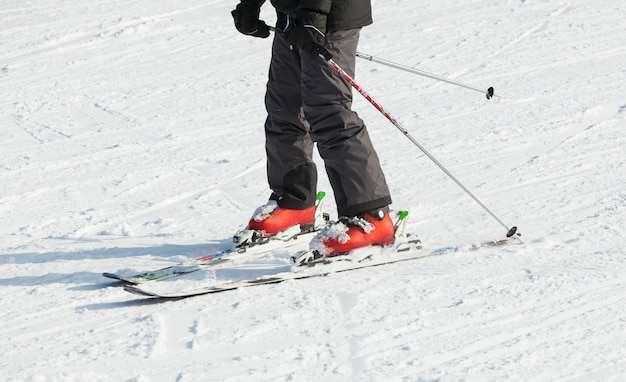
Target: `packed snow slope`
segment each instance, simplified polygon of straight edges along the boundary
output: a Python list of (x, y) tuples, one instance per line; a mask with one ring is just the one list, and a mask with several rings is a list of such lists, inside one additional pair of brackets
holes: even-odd
[[(375, 23), (362, 31), (359, 51), (485, 89), (492, 85), (499, 96), (489, 101), (479, 93), (359, 59), (356, 80), (497, 214), (508, 225), (518, 225), (526, 244), (476, 252), (464, 252), (318, 278), (257, 287), (175, 301), (157, 301), (132, 295), (100, 275), (105, 271), (154, 269), (228, 247), (230, 237), (270, 195), (265, 179), (263, 98), (271, 41), (238, 35), (229, 16), (236, 0), (124, 1), (20, 0), (0, 4), (0, 318), (0, 369), (6, 381), (621, 381), (626, 380), (626, 132), (626, 5), (614, 0), (529, 0), (457, 1), (373, 0)], [(406, 230), (419, 234), (427, 248), (499, 238), (506, 231), (358, 94), (353, 106), (367, 123), (393, 194), (393, 208), (411, 211)], [(320, 188), (329, 192), (325, 209), (335, 218), (333, 198), (319, 156)], [(261, 14), (269, 23), (276, 19), (268, 3)]]

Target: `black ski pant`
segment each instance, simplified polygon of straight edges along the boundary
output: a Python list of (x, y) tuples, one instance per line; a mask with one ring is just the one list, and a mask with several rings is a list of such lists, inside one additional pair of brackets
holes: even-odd
[[(377, 156), (364, 123), (352, 109), (352, 90), (350, 85), (320, 57), (312, 57), (289, 44), (284, 33), (277, 32), (274, 37), (265, 102), (268, 115), (265, 125), (268, 181), (273, 193), (272, 197), (284, 208), (303, 209), (314, 206), (317, 183), (317, 172), (312, 156), (315, 142), (322, 158), (334, 193), (339, 216), (351, 216), (386, 206), (391, 203), (388, 187)], [(361, 28), (344, 31), (327, 32), (326, 45), (336, 63), (344, 69), (350, 76), (354, 76), (357, 45)]]

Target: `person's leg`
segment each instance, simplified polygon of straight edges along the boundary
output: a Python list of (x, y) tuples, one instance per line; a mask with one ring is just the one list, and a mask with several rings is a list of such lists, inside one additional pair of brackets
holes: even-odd
[(276, 200), (281, 207), (292, 209), (305, 209), (314, 206), (316, 193), (317, 179), (317, 169), (312, 159), (313, 143), (308, 133), (309, 125), (303, 118), (301, 92), (301, 77), (300, 56), (297, 49), (292, 49), (286, 39), (284, 33), (276, 33), (273, 44), (265, 102), (268, 115), (265, 125), (268, 181), (273, 192), (272, 199)]
[(297, 50), (291, 49), (283, 33), (275, 33), (265, 101), (266, 109), (268, 114), (265, 125), (268, 182), (272, 193), (268, 202), (256, 210), (248, 224), (248, 230), (262, 231), (267, 235), (273, 235), (297, 225), (304, 231), (311, 229), (315, 221), (315, 206), (317, 175), (316, 167), (312, 159), (313, 143), (308, 133), (309, 125), (303, 118), (300, 83), (300, 58)]
[[(387, 184), (377, 156), (364, 123), (355, 112), (351, 110), (352, 100), (352, 90), (350, 85), (321, 58), (317, 57), (313, 58), (302, 55), (302, 86), (301, 90), (304, 115), (310, 126), (310, 133), (323, 159), (335, 196), (339, 216), (353, 216), (389, 205), (391, 200)], [(326, 34), (328, 48), (335, 62), (351, 76), (354, 76), (356, 52), (360, 29), (331, 32)]]

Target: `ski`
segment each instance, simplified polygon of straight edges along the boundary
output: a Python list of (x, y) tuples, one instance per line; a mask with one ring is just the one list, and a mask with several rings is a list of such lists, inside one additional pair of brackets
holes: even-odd
[(367, 247), (356, 250), (347, 255), (322, 258), (300, 266), (294, 267), (292, 271), (282, 272), (270, 275), (241, 280), (229, 281), (197, 288), (168, 291), (159, 291), (157, 287), (152, 289), (148, 286), (132, 285), (125, 286), (123, 290), (137, 295), (156, 298), (171, 299), (181, 298), (227, 291), (245, 287), (279, 283), (285, 281), (325, 276), (331, 274), (406, 261), (464, 251), (474, 251), (482, 248), (506, 245), (519, 242), (516, 236), (509, 237), (499, 240), (493, 240), (469, 244), (443, 247), (428, 251), (424, 251), (421, 245), (421, 241), (412, 235), (405, 235), (401, 240), (397, 240), (395, 245), (383, 247)]
[(315, 224), (311, 227), (302, 227), (297, 226), (267, 238), (260, 232), (244, 229), (237, 232), (233, 237), (234, 247), (181, 263), (154, 270), (146, 271), (133, 274), (127, 274), (104, 272), (102, 276), (129, 284), (141, 284), (168, 279), (202, 270), (226, 263), (242, 261), (261, 256), (275, 250), (294, 246), (300, 243), (307, 242), (320, 230), (327, 224), (329, 219), (327, 214), (322, 213), (321, 206), (325, 193), (321, 191), (316, 194), (316, 205)]
[(163, 280), (202, 270), (226, 263), (242, 261), (257, 257), (271, 252), (278, 249), (288, 248), (304, 242), (308, 243), (317, 231), (312, 231), (294, 236), (290, 236), (284, 239), (275, 238), (263, 244), (249, 248), (239, 249), (235, 248), (216, 252), (212, 254), (155, 270), (126, 275), (118, 273), (103, 272), (102, 276), (124, 282), (130, 284), (141, 284)]

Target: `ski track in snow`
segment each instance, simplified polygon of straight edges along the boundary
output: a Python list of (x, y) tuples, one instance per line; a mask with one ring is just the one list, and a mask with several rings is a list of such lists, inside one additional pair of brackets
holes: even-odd
[[(362, 31), (359, 51), (482, 88), (494, 87), (497, 97), (487, 101), (484, 95), (365, 61), (358, 61), (356, 80), (508, 224), (520, 226), (526, 245), (462, 252), (318, 278), (169, 301), (137, 298), (101, 276), (104, 271), (155, 269), (227, 248), (232, 235), (269, 194), (265, 180), (263, 99), (271, 41), (239, 36), (231, 22), (232, 1), (131, 2), (90, 0), (85, 2), (29, 0), (0, 6), (0, 238), (1, 323), (0, 368), (6, 381), (320, 381), (622, 381), (626, 376), (626, 276), (625, 256), (626, 156), (624, 77), (626, 73), (626, 7), (608, 0), (456, 2), (450, 0), (421, 4), (406, 0), (372, 0), (375, 23)], [(427, 249), (497, 237), (505, 231), (357, 93), (353, 105), (369, 127), (393, 194), (394, 208), (411, 210), (407, 231), (418, 233)], [(261, 275), (269, 266), (284, 268), (288, 253), (278, 251), (242, 268), (195, 274), (170, 283), (197, 284), (216, 277)], [(328, 193), (324, 208), (334, 216), (333, 196), (317, 153), (321, 189)], [(261, 14), (268, 21), (275, 17), (267, 4)]]

